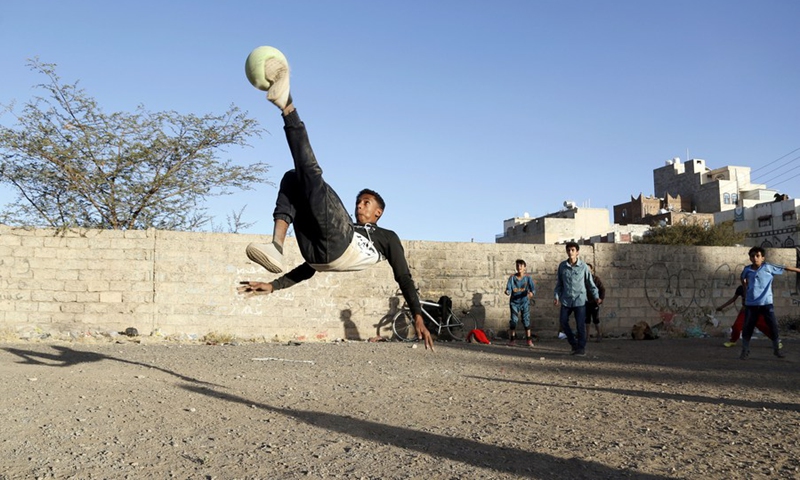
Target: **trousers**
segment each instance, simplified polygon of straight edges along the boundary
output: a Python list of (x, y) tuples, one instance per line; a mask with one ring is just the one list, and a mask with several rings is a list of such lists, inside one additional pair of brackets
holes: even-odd
[(323, 178), (321, 169), (312, 150), (305, 126), (295, 110), (284, 118), (285, 124), (284, 129), (294, 164), (294, 169), (287, 171), (281, 180), (273, 214), (275, 220), (281, 219), (294, 226), (294, 231), (301, 254), (309, 264), (327, 264), (339, 258), (351, 243), (354, 233), (352, 221), (346, 208), (336, 192)]

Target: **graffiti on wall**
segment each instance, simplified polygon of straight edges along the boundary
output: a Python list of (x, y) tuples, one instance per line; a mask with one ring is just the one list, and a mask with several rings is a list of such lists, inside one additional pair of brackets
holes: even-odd
[[(658, 314), (661, 321), (667, 327), (673, 326), (676, 318), (680, 318), (682, 324), (698, 326), (703, 326), (713, 321), (715, 309), (733, 297), (736, 289), (741, 283), (739, 277), (745, 264), (721, 264), (707, 277), (698, 272), (682, 267), (671, 269), (665, 262), (658, 262), (649, 266), (645, 273), (644, 288), (648, 303)], [(791, 305), (799, 305), (800, 301), (793, 300)], [(794, 296), (794, 292), (789, 293)]]

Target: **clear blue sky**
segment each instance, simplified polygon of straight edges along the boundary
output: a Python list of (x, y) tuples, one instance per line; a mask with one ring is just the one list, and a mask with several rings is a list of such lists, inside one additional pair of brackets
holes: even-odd
[[(767, 186), (800, 173), (800, 151), (775, 161), (800, 146), (800, 2), (793, 0), (680, 0), (374, 1), (62, 1), (3, 2), (0, 12), (1, 103), (24, 102), (36, 92), (32, 86), (45, 80), (25, 67), (27, 57), (56, 64), (63, 81), (79, 81), (107, 112), (132, 110), (140, 104), (153, 111), (174, 110), (183, 113), (222, 113), (233, 103), (257, 118), (273, 134), (253, 139), (253, 148), (228, 152), (224, 157), (245, 163), (259, 159), (271, 164), (275, 181), (291, 164), (278, 111), (244, 77), (245, 56), (257, 45), (274, 45), (286, 53), (293, 70), (292, 93), (327, 179), (350, 207), (358, 190), (366, 186), (381, 192), (388, 204), (381, 225), (410, 240), (493, 242), (505, 219), (529, 213), (534, 217), (559, 210), (566, 199), (585, 206), (610, 208), (640, 193), (653, 194), (652, 171), (674, 157), (704, 158), (711, 169), (733, 164), (752, 167), (755, 181), (781, 177)], [(259, 222), (247, 232), (270, 234), (275, 187), (262, 185), (256, 190), (213, 199), (209, 206), (221, 224), (226, 214), (247, 204), (246, 219)], [(793, 197), (800, 195), (800, 176), (774, 186)], [(0, 192), (0, 201), (8, 201), (10, 192)]]

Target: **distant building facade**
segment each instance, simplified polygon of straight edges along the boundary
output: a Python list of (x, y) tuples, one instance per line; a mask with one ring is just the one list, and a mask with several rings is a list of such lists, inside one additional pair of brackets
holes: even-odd
[(521, 243), (552, 244), (573, 241), (580, 243), (628, 243), (643, 235), (652, 226), (663, 226), (683, 224), (696, 224), (708, 227), (718, 223), (733, 220), (736, 232), (748, 232), (746, 243), (753, 246), (772, 247), (800, 246), (800, 235), (797, 218), (800, 214), (800, 203), (761, 184), (751, 183), (751, 171), (750, 167), (728, 166), (712, 170), (708, 168), (703, 159), (691, 159), (682, 163), (679, 157), (666, 161), (664, 166), (653, 170), (654, 196), (631, 196), (630, 201), (613, 207), (613, 225), (607, 209), (579, 208), (572, 202), (564, 202), (564, 210), (532, 219), (527, 215), (504, 220), (504, 233), (496, 236), (496, 243)]
[(763, 248), (786, 248), (800, 246), (800, 232), (798, 226), (798, 217), (800, 217), (800, 199), (790, 199), (784, 195), (775, 194), (772, 202), (763, 202), (750, 207), (740, 207), (716, 214), (716, 221), (720, 222), (733, 220), (735, 232), (746, 232), (745, 244), (749, 246), (759, 246)]
[(660, 198), (653, 196), (644, 196), (640, 193), (638, 197), (631, 196), (631, 201), (623, 204), (613, 206), (614, 214), (614, 223), (622, 225), (635, 224), (644, 224), (655, 225), (651, 217), (662, 215), (667, 212), (678, 212), (690, 210), (688, 205), (684, 205), (680, 195), (674, 196), (667, 194), (665, 198)]
[(692, 159), (682, 163), (679, 157), (667, 161), (665, 166), (653, 170), (654, 192), (655, 197), (664, 198), (668, 196), (681, 197), (682, 210), (700, 213), (715, 213), (733, 209), (738, 205), (749, 206), (772, 199), (776, 191), (768, 189), (764, 185), (751, 183), (751, 171), (750, 167), (728, 166), (712, 170), (708, 168), (703, 159)]
[(635, 225), (628, 226), (612, 225), (610, 221), (610, 212), (604, 208), (582, 208), (565, 201), (565, 209), (560, 211), (535, 218), (527, 216), (510, 218), (504, 221), (504, 234), (496, 236), (496, 243), (558, 244), (573, 241), (580, 243), (630, 243), (633, 239), (642, 235), (648, 228)]

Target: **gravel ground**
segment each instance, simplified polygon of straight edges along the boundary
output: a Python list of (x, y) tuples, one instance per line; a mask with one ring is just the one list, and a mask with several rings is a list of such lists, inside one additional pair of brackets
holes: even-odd
[(6, 387), (0, 405), (4, 425), (0, 445), (0, 479), (54, 478), (107, 479), (270, 479), (275, 478), (428, 479), (596, 479), (611, 478), (664, 479), (799, 478), (800, 404), (798, 397), (800, 340), (784, 340), (785, 359), (773, 357), (768, 341), (755, 340), (749, 360), (738, 360), (738, 349), (725, 349), (718, 338), (639, 341), (612, 339), (589, 343), (587, 357), (570, 357), (566, 341), (542, 340), (533, 348), (441, 342), (432, 354), (417, 344), (350, 342), (341, 343), (206, 345), (123, 338), (114, 343), (0, 343), (0, 379)]

